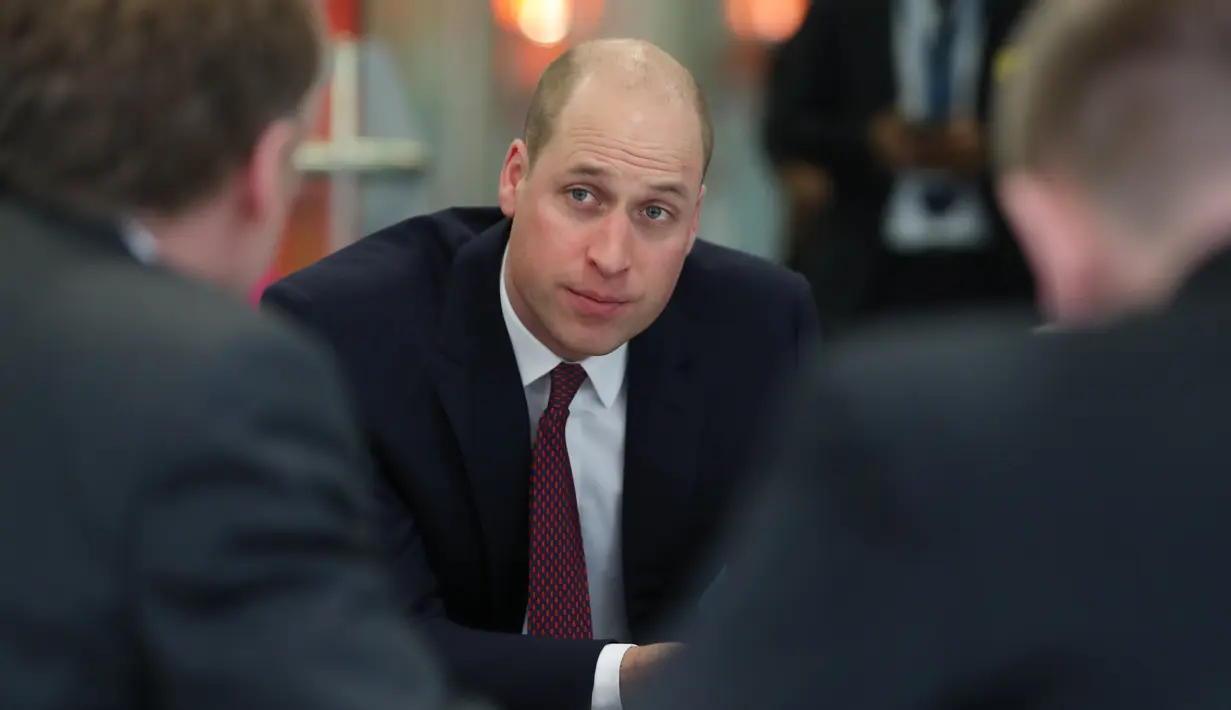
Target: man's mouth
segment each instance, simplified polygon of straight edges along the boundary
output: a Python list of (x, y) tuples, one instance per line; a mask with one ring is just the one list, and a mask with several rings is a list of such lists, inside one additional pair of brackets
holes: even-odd
[(572, 298), (574, 308), (583, 315), (598, 318), (609, 318), (616, 315), (630, 302), (626, 299), (617, 297), (607, 294), (598, 293), (591, 291), (565, 288)]

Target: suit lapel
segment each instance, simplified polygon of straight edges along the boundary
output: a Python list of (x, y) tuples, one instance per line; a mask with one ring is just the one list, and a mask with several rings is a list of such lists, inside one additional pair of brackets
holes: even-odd
[(852, 95), (871, 97), (860, 102), (859, 108), (873, 115), (897, 104), (899, 82), (896, 59), (893, 3), (889, 0), (868, 0), (857, 5), (846, 6), (843, 27), (844, 36), (835, 38), (844, 49), (841, 67), (824, 67), (825, 72), (851, 71), (850, 79), (859, 87)]
[(516, 362), (502, 314), (499, 296), (499, 274), (510, 223), (505, 219), (463, 247), (457, 257), (447, 291), (442, 316), (437, 385), (443, 407), (459, 445), (483, 537), (495, 594), (494, 601), (500, 614), (512, 613), (524, 599), (528, 565), (529, 468), (531, 461), (529, 418)]
[(695, 476), (703, 406), (698, 368), (687, 335), (687, 323), (677, 298), (673, 300), (652, 326), (630, 343), (622, 521), (623, 555), (626, 609), (630, 627), (636, 636), (660, 605), (664, 585), (678, 570), (672, 568), (675, 556), (662, 553), (679, 543), (682, 529), (686, 529)]
[(854, 56), (849, 58), (850, 66), (859, 67), (853, 71), (864, 73), (861, 80), (875, 83), (875, 90), (869, 93), (879, 98), (872, 110), (877, 113), (897, 106), (900, 93), (900, 79), (898, 75), (895, 42), (895, 30), (896, 14), (893, 3), (889, 0), (880, 0), (860, 4), (860, 28), (852, 30), (850, 42), (854, 45)]

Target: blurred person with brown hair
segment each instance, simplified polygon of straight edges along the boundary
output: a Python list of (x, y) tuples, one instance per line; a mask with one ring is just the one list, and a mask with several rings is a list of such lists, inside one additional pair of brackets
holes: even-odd
[(789, 263), (810, 278), (827, 336), (850, 333), (874, 321), (910, 314), (933, 314), (952, 309), (1003, 307), (1029, 309), (1032, 287), (1026, 267), (993, 199), (987, 132), (989, 100), (996, 81), (996, 67), (1026, 0), (815, 0), (797, 34), (781, 46), (774, 57), (768, 84), (765, 141), (795, 218)]
[(242, 293), (264, 269), (297, 186), (292, 158), (316, 99), (324, 52), (319, 19), (308, 0), (4, 0), (0, 8), (0, 371), (0, 707), (28, 710), (163, 708), (211, 710), (399, 710), (440, 707), (443, 694), (397, 611), (370, 532), (369, 474), (334, 367), (322, 349), (243, 304)]
[(512, 710), (605, 710), (621, 707), (622, 694), (675, 650), (674, 616), (695, 613), (704, 587), (721, 566), (714, 539), (748, 469), (748, 449), (775, 383), (795, 368), (817, 327), (815, 310), (805, 280), (778, 266), (697, 238), (714, 133), (704, 98), (688, 70), (660, 48), (636, 40), (601, 40), (572, 47), (543, 72), (527, 115), (525, 137), (510, 144), (499, 179), (499, 207), (447, 210), (394, 224), (270, 287), (263, 301), (308, 323), (334, 346), (351, 374), (381, 476), (382, 528), (400, 583), (401, 601), (460, 683)]
[(1122, 710), (1197, 707), (1231, 689), (1231, 576), (1223, 564), (1231, 531), (1231, 448), (1224, 411), (1231, 398), (1231, 5), (1221, 0), (1044, 0), (1023, 27), (1015, 69), (997, 100), (994, 136), (1001, 196), (1037, 276), (1048, 313), (1062, 327), (1045, 336), (1022, 333), (1015, 324), (981, 320), (880, 334), (839, 349), (810, 368), (772, 450), (776, 482), (758, 503), (730, 565), (742, 571), (714, 602), (715, 623), (684, 652), (655, 708), (783, 709), (803, 707), (1056, 710), (1102, 708)]

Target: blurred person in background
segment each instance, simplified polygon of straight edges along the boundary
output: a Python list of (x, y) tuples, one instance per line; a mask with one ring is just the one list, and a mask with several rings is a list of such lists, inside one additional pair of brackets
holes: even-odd
[(803, 279), (773, 264), (696, 239), (714, 133), (704, 99), (689, 72), (660, 48), (632, 40), (606, 40), (568, 50), (543, 73), (530, 105), (524, 139), (512, 142), (499, 178), (499, 208), (450, 210), (411, 219), (376, 233), (269, 288), (264, 301), (294, 315), (330, 341), (348, 368), (368, 427), (368, 443), (382, 473), (385, 535), (400, 581), (401, 604), (433, 642), (459, 683), (511, 709), (566, 710), (620, 708), (622, 693), (674, 650), (668, 628), (674, 613), (689, 614), (721, 564), (709, 548), (748, 461), (746, 452), (774, 383), (795, 366), (817, 327), (813, 300)]
[(0, 8), (0, 393), (0, 707), (36, 710), (99, 708), (399, 710), (442, 707), (442, 690), (396, 609), (370, 527), (369, 473), (333, 364), (323, 350), (243, 304), (243, 292), (265, 268), (297, 185), (292, 158), (314, 104), (324, 54), (319, 18), (306, 0), (56, 0), (4, 0)]
[(986, 134), (987, 107), (998, 61), (1006, 54), (1006, 38), (1025, 4), (1024, 0), (815, 0), (798, 34), (782, 46), (773, 60), (767, 97), (766, 142), (792, 214), (789, 263), (811, 280), (827, 335), (844, 334), (872, 320), (901, 314), (1014, 304), (1027, 308), (1032, 294), (1030, 277), (992, 196)]
[(750, 708), (1133, 709), (1200, 707), (1231, 688), (1231, 577), (1223, 563), (1231, 526), (1231, 444), (1223, 411), (1231, 399), (1231, 2), (1223, 0), (1050, 0), (1037, 5), (1023, 31), (1019, 67), (997, 100), (996, 135), (1002, 198), (1036, 273), (1050, 315), (1068, 327), (1045, 337), (1022, 334), (1013, 324), (981, 321), (871, 335), (811, 367), (774, 448), (775, 484), (759, 503), (729, 568), (739, 570), (714, 605), (715, 623), (688, 647), (654, 707)]

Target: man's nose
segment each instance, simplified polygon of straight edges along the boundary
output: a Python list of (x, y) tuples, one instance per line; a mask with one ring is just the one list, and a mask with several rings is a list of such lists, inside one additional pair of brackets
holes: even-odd
[(610, 215), (595, 234), (590, 244), (588, 256), (591, 262), (603, 276), (615, 276), (627, 270), (630, 264), (630, 247), (633, 236), (630, 222), (622, 211)]

